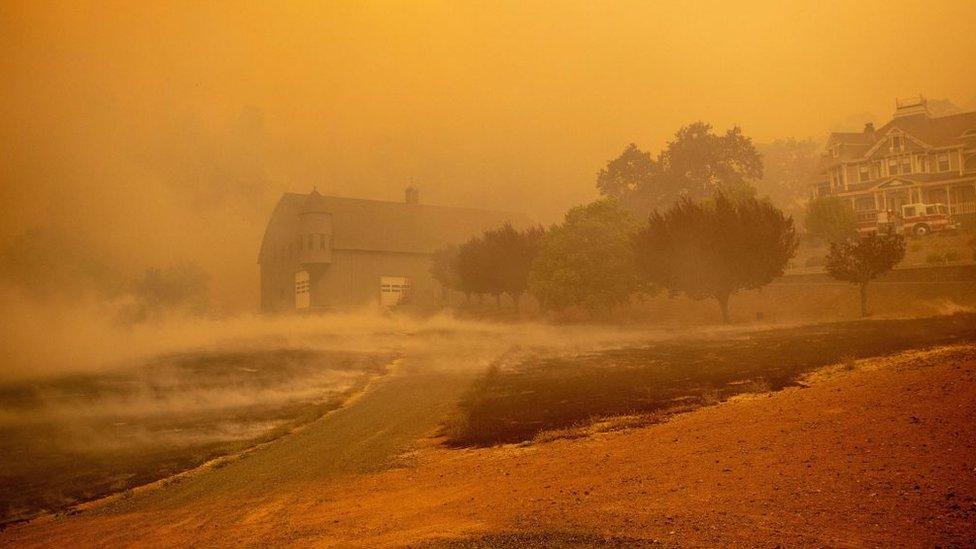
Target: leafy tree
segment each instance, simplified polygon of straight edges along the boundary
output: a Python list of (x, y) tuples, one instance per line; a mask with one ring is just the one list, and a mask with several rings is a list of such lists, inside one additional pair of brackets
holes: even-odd
[(656, 168), (655, 162), (649, 153), (638, 149), (636, 145), (631, 142), (619, 156), (608, 162), (606, 167), (600, 170), (597, 177), (597, 187), (603, 195), (620, 200), (628, 200), (637, 188), (647, 185)]
[(459, 283), (459, 288), (469, 299), (472, 294), (481, 295), (493, 292), (492, 282), (488, 274), (492, 266), (492, 259), (489, 255), (488, 250), (483, 237), (478, 236), (470, 239), (459, 247), (457, 258), (457, 275)]
[(518, 310), (521, 296), (527, 291), (529, 272), (538, 250), (540, 240), (544, 232), (541, 227), (533, 227), (523, 231), (517, 231), (509, 222), (499, 228), (487, 231), (483, 238), (486, 256), (491, 262), (486, 274), (491, 293), (497, 297), (502, 293), (509, 294)]
[(614, 199), (604, 199), (593, 203), (571, 209), (566, 215), (563, 223), (551, 227), (542, 238), (538, 254), (532, 265), (528, 280), (529, 290), (539, 301), (543, 308), (562, 308), (578, 306), (593, 314), (609, 312), (613, 307), (625, 303), (640, 288), (630, 237), (636, 225), (632, 217)]
[(606, 168), (598, 175), (597, 186), (603, 195), (616, 198), (628, 209), (642, 216), (655, 209), (669, 206), (683, 196), (697, 200), (706, 199), (718, 190), (735, 199), (752, 197), (755, 193), (752, 183), (762, 178), (763, 163), (750, 138), (743, 135), (740, 128), (734, 127), (722, 135), (716, 135), (708, 123), (696, 122), (678, 129), (673, 139), (654, 161), (634, 145), (629, 146), (620, 157), (609, 162)]
[[(458, 288), (466, 294), (489, 294), (495, 296), (496, 302), (500, 307), (500, 297), (504, 294), (510, 295), (517, 308), (521, 297), (528, 288), (528, 274), (544, 231), (538, 227), (530, 228), (524, 231), (518, 231), (509, 223), (498, 228), (486, 231), (483, 235), (472, 238), (458, 248), (453, 268)], [(445, 274), (444, 279), (451, 278)]]
[(810, 201), (807, 205), (804, 224), (808, 233), (827, 242), (841, 242), (853, 237), (857, 236), (856, 219), (853, 210), (847, 202), (835, 196), (819, 197)]
[(757, 144), (757, 150), (762, 156), (764, 171), (762, 178), (754, 184), (758, 194), (767, 197), (776, 205), (789, 213), (800, 214), (809, 196), (809, 182), (814, 178), (818, 168), (819, 154), (822, 144), (812, 139), (801, 140), (791, 139), (778, 139), (768, 144)]
[(431, 260), (430, 271), (432, 278), (439, 283), (442, 289), (442, 299), (446, 299), (448, 290), (461, 290), (462, 286), (458, 270), (458, 247), (454, 245), (449, 245), (435, 251), (432, 256)]
[(878, 235), (872, 234), (859, 239), (850, 239), (840, 242), (832, 242), (826, 260), (826, 269), (828, 274), (835, 279), (849, 282), (859, 286), (861, 312), (862, 316), (868, 316), (867, 299), (867, 288), (870, 281), (881, 274), (889, 271), (903, 259), (905, 252), (905, 243), (902, 235)]
[(687, 194), (693, 198), (706, 198), (718, 191), (733, 197), (747, 197), (755, 194), (750, 182), (760, 179), (763, 173), (763, 163), (750, 138), (743, 135), (740, 127), (734, 127), (721, 136), (713, 134), (711, 125), (700, 121), (680, 128), (662, 154), (661, 160), (665, 167), (665, 172), (685, 189)]
[(733, 200), (719, 192), (712, 201), (706, 203), (684, 198), (664, 213), (652, 212), (646, 226), (635, 235), (634, 241), (638, 264), (648, 281), (672, 292), (682, 292), (694, 299), (715, 298), (719, 303), (724, 321), (729, 322), (728, 299), (739, 290), (760, 288), (782, 275), (789, 260), (796, 252), (797, 240), (792, 220), (767, 201), (753, 198)]

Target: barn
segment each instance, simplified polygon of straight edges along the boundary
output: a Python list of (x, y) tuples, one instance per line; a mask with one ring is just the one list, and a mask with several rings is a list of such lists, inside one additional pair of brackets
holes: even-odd
[(386, 306), (409, 304), (423, 307), (435, 305), (441, 297), (440, 287), (430, 275), (430, 261), (434, 250), (449, 244), (458, 244), (488, 229), (510, 222), (517, 227), (527, 226), (529, 220), (523, 215), (482, 209), (421, 205), (417, 188), (406, 189), (404, 202), (396, 202), (327, 196), (314, 190), (309, 194), (285, 193), (277, 203), (266, 228), (259, 254), (262, 312), (326, 310), (345, 310), (371, 304)]

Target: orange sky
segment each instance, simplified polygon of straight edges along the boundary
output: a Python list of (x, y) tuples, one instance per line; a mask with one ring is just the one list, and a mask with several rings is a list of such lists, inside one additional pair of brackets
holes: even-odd
[[(0, 172), (5, 218), (0, 224), (4, 238), (41, 219), (73, 224), (98, 234), (109, 249), (123, 248), (141, 263), (171, 261), (186, 255), (233, 279), (234, 302), (249, 304), (256, 294), (256, 253), (261, 226), (278, 192), (310, 190), (398, 200), (406, 181), (415, 179), (426, 202), (521, 210), (549, 222), (570, 206), (594, 197), (594, 173), (631, 140), (656, 151), (680, 125), (703, 118), (721, 128), (737, 123), (759, 142), (787, 136), (818, 136), (854, 114), (873, 113), (881, 122), (891, 113), (895, 97), (922, 93), (976, 109), (976, 24), (972, 1), (817, 2), (699, 2), (690, 8), (678, 2), (233, 2), (5, 3), (0, 9)], [(258, 139), (241, 145), (239, 115), (246, 106), (262, 115)], [(236, 173), (261, 173), (261, 188), (236, 196)]]

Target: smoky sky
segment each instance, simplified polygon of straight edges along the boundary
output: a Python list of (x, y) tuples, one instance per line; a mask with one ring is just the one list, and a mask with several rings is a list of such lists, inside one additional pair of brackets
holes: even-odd
[(881, 123), (890, 115), (895, 99), (921, 93), (973, 108), (976, 19), (969, 1), (917, 2), (707, 2), (499, 2), (205, 2), (5, 2), (0, 9), (0, 178), (0, 241), (6, 242), (34, 225), (79, 234), (84, 246), (134, 271), (153, 265), (194, 260), (210, 272), (215, 299), (225, 309), (253, 309), (257, 299), (257, 249), (265, 221), (280, 192), (318, 190), (341, 195), (397, 200), (410, 180), (421, 188), (423, 202), (521, 211), (543, 222), (555, 221), (568, 207), (595, 198), (594, 173), (631, 141), (655, 152), (680, 125), (703, 119), (722, 129), (738, 124), (757, 141), (823, 136), (826, 131), (870, 116)]

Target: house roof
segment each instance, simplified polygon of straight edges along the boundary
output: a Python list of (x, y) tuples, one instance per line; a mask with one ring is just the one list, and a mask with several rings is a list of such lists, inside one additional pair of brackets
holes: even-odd
[(332, 216), (333, 250), (354, 250), (428, 254), (448, 244), (458, 244), (488, 229), (510, 222), (518, 228), (530, 225), (530, 220), (522, 214), (481, 209), (414, 204), (321, 195), (314, 190), (311, 194), (286, 193), (282, 196), (271, 217), (263, 239), (259, 262), (272, 245), (280, 241), (290, 242), (300, 231), (300, 216), (304, 213), (326, 213)]
[(968, 130), (976, 130), (976, 111), (937, 117), (930, 117), (923, 114), (895, 118), (883, 126), (877, 133), (879, 138), (883, 138), (891, 129), (898, 128), (928, 145), (935, 147), (949, 146), (972, 143), (976, 135), (964, 138), (963, 134)]
[[(883, 141), (892, 130), (897, 128), (929, 146), (936, 147), (959, 145), (976, 145), (976, 111), (937, 117), (931, 117), (923, 113), (909, 116), (896, 117), (874, 132), (832, 132), (828, 139), (828, 144), (835, 143), (841, 145), (840, 156), (844, 158), (856, 158), (862, 156), (874, 147), (878, 142)], [(964, 135), (968, 130), (972, 130), (968, 135)]]

